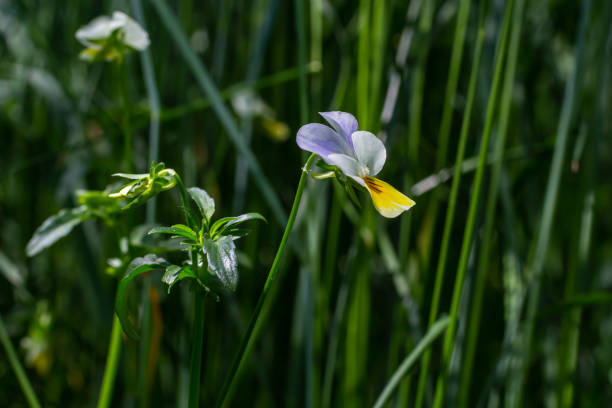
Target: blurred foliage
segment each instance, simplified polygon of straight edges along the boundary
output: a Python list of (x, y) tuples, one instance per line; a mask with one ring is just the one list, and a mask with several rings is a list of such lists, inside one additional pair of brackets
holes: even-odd
[[(122, 108), (120, 73), (107, 64), (89, 65), (78, 59), (82, 47), (73, 36), (78, 28), (97, 16), (121, 9), (132, 16), (131, 1), (0, 1), (0, 313), (43, 406), (90, 407), (98, 396), (111, 327), (116, 279), (104, 272), (118, 245), (113, 231), (86, 219), (72, 234), (33, 258), (26, 257), (26, 244), (44, 219), (64, 208), (79, 206), (76, 190), (106, 190), (111, 174), (122, 171), (123, 141), (121, 125), (124, 114), (132, 117), (134, 171), (149, 171), (149, 106), (139, 54), (127, 55), (129, 113)], [(370, 406), (425, 330), (444, 219), (442, 210), (435, 218), (429, 210), (434, 191), (440, 191), (444, 206), (450, 183), (444, 181), (417, 197), (406, 191), (418, 203), (410, 213), (410, 240), (399, 248), (400, 222), (365, 216), (333, 182), (310, 180), (282, 277), (276, 282), (274, 303), (263, 311), (267, 319), (258, 326), (259, 338), (241, 374), (231, 406), (318, 406), (325, 395), (325, 370), (331, 358), (338, 359), (331, 375), (331, 406), (344, 406), (345, 339), (352, 323), (368, 330), (358, 355), (367, 378), (356, 391), (358, 406)], [(357, 54), (359, 34), (371, 27), (358, 24), (358, 2), (345, 0), (302, 1), (306, 14), (296, 22), (296, 2), (269, 0), (169, 1), (193, 48), (223, 94), (262, 169), (287, 210), (291, 204), (303, 162), (293, 136), (301, 124), (297, 27), (306, 29), (308, 121), (321, 121), (316, 112), (336, 109), (357, 112)], [(506, 380), (493, 375), (502, 358), (504, 331), (528, 280), (531, 245), (538, 230), (565, 85), (575, 64), (575, 46), (583, 0), (527, 1), (512, 101), (509, 132), (484, 300), (470, 400), (501, 398)], [(592, 238), (587, 261), (575, 279), (575, 294), (612, 291), (612, 183), (612, 115), (612, 2), (594, 1), (582, 52), (584, 60), (552, 235), (542, 281), (543, 286), (524, 406), (557, 406), (559, 362), (564, 360), (562, 322), (569, 309), (562, 307), (568, 275), (578, 251), (583, 199), (591, 182), (594, 197)], [(375, 48), (382, 68), (369, 105), (371, 130), (383, 136), (389, 156), (383, 177), (398, 187), (408, 173), (412, 184), (443, 169), (436, 168), (437, 139), (457, 10), (456, 0), (435, 1), (431, 35), (421, 34), (408, 10), (419, 0), (385, 1), (382, 49)], [(161, 102), (160, 160), (181, 173), (187, 186), (201, 186), (213, 196), (219, 218), (249, 210), (277, 220), (261, 192), (246, 172), (244, 164), (150, 1), (142, 2)], [(153, 302), (153, 324), (162, 334), (157, 355), (139, 356), (139, 343), (126, 339), (115, 390), (115, 406), (142, 402), (142, 378), (147, 378), (151, 406), (175, 406), (185, 402), (193, 307), (188, 285), (177, 285), (170, 295), (156, 278), (151, 290), (132, 291), (143, 302)], [(236, 293), (220, 302), (206, 301), (201, 401), (210, 407), (233, 358), (277, 248), (284, 226), (272, 221), (255, 225), (237, 253), (242, 275)], [(612, 405), (612, 312), (608, 297), (595, 296), (579, 305), (582, 311), (576, 370), (572, 377), (575, 406), (608, 406)], [(467, 157), (477, 155), (504, 1), (487, 2), (486, 33)], [(407, 162), (409, 118), (413, 72), (424, 63), (425, 80), (418, 162)], [(471, 11), (448, 155), (455, 157), (479, 9), (474, 1)], [(446, 275), (454, 278), (473, 174), (468, 168), (462, 182)], [(0, 361), (0, 400), (6, 408), (25, 406), (19, 386), (2, 351)], [(181, 214), (178, 192), (158, 196), (156, 223), (170, 226)], [(396, 105), (390, 120), (379, 121), (393, 70), (399, 74)], [(404, 29), (415, 34), (405, 63), (398, 62), (396, 55)], [(349, 315), (351, 287), (367, 288), (361, 308)], [(448, 310), (452, 291), (452, 278), (443, 288), (441, 310)], [(145, 223), (144, 206), (128, 220), (133, 228)], [(139, 364), (146, 357), (158, 363), (144, 373)], [(480, 237), (477, 230), (471, 257), (477, 257)], [(473, 260), (468, 267), (468, 282), (475, 268)], [(360, 193), (362, 209), (371, 207)], [(430, 47), (423, 62), (421, 47)]]

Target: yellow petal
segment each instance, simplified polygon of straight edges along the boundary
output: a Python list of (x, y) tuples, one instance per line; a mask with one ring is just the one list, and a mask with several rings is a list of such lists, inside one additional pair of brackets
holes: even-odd
[(371, 177), (364, 177), (363, 180), (370, 194), (375, 207), (382, 216), (389, 218), (394, 218), (415, 205), (415, 202), (387, 183), (378, 179)]

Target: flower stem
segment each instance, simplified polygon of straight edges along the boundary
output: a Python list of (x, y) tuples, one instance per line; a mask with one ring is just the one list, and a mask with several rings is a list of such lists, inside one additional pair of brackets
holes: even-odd
[(20, 362), (6, 330), (1, 315), (0, 318), (0, 340), (6, 352), (9, 361), (14, 371), (21, 388), (28, 402), (30, 407), (39, 408), (41, 406), (35, 394), (31, 384)]
[(110, 406), (118, 364), (121, 352), (121, 325), (118, 317), (114, 315), (111, 337), (102, 384), (97, 406), (99, 408), (105, 408)]
[(263, 305), (274, 281), (277, 272), (289, 238), (290, 233), (294, 224), (306, 181), (308, 170), (317, 155), (311, 154), (302, 170), (297, 190), (286, 227), (274, 260), (250, 321), (237, 353), (233, 361), (217, 400), (216, 407), (222, 407), (235, 380), (240, 367), (245, 357), (248, 346), (254, 339), (253, 332)]
[[(204, 301), (202, 293), (196, 289), (194, 292), (194, 316), (192, 332), (192, 351), (190, 365), (190, 372), (188, 406), (190, 408), (195, 408), (199, 405), (201, 366), (203, 340), (204, 324)], [(194, 268), (198, 267), (194, 262)], [(197, 261), (197, 254), (195, 258)]]

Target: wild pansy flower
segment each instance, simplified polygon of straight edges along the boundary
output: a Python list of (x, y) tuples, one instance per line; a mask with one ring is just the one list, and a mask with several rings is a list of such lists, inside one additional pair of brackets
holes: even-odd
[(321, 112), (320, 114), (332, 127), (317, 123), (306, 124), (299, 129), (296, 138), (298, 146), (302, 149), (319, 155), (327, 164), (338, 167), (342, 173), (367, 189), (375, 207), (382, 216), (389, 218), (394, 218), (414, 206), (415, 202), (387, 183), (374, 177), (380, 172), (386, 162), (386, 150), (382, 141), (373, 134), (367, 131), (359, 131), (357, 119), (349, 113), (339, 111)]
[(138, 23), (122, 12), (116, 11), (111, 17), (107, 16), (99, 16), (86, 25), (77, 30), (75, 37), (87, 48), (81, 52), (80, 58), (89, 61), (94, 61), (103, 59), (108, 61), (115, 60), (121, 60), (125, 52), (134, 50), (139, 51), (143, 51), (149, 46), (150, 42), (148, 34)]

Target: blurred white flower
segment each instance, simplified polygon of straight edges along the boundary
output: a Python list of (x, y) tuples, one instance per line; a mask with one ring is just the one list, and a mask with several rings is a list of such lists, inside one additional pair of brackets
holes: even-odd
[(138, 23), (122, 12), (116, 11), (111, 17), (107, 16), (101, 16), (96, 18), (86, 25), (77, 30), (75, 37), (87, 48), (81, 52), (80, 57), (85, 60), (90, 61), (98, 60), (102, 59), (107, 60), (120, 60), (126, 51), (144, 51), (150, 44), (149, 35)]

